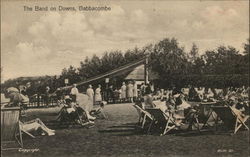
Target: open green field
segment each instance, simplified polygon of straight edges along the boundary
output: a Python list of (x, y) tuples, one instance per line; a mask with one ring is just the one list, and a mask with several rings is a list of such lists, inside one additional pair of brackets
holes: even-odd
[[(105, 111), (109, 118), (105, 120), (96, 120), (95, 126), (88, 129), (75, 126), (68, 128), (56, 128), (56, 136), (37, 136), (34, 140), (24, 135), (24, 149), (39, 149), (35, 152), (21, 152), (17, 150), (5, 151), (1, 152), (3, 157), (44, 157), (42, 156), (51, 157), (71, 157), (75, 156), (79, 157), (90, 156), (96, 157), (99, 156), (103, 157), (110, 156), (114, 157), (121, 156), (141, 157), (150, 156), (163, 157), (167, 156), (172, 157), (189, 157), (193, 156), (198, 157), (203, 156), (212, 157), (210, 156), (232, 157), (236, 156), (243, 157), (249, 157), (249, 133), (246, 131), (240, 131), (235, 135), (232, 136), (226, 133), (215, 134), (211, 132), (203, 132), (200, 134), (194, 131), (192, 132), (182, 132), (169, 134), (164, 136), (154, 135), (147, 135), (143, 134), (136, 129), (135, 124), (138, 120), (138, 116), (136, 111), (132, 104), (114, 104), (105, 106)], [(26, 113), (34, 118), (38, 117), (45, 121), (51, 120), (55, 119), (55, 113), (59, 111), (60, 108), (46, 108), (44, 109), (29, 109)]]

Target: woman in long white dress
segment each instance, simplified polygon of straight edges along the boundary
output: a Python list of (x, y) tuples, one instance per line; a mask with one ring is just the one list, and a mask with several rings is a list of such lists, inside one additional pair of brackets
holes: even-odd
[(76, 102), (80, 108), (82, 108), (85, 112), (87, 116), (88, 119), (90, 120), (94, 120), (95, 118), (96, 117), (92, 117), (90, 114), (90, 112), (93, 108), (93, 103), (91, 99), (90, 99), (88, 95), (80, 93), (79, 92), (76, 98)]
[(95, 91), (95, 101), (96, 103), (100, 103), (102, 101), (101, 90), (101, 85), (99, 84)]
[(88, 95), (91, 105), (90, 103), (90, 110), (91, 108), (90, 112), (93, 108), (94, 100), (94, 91), (91, 84), (90, 86), (89, 84), (89, 87), (86, 91), (87, 96)]
[(123, 82), (123, 84), (121, 88), (121, 97), (123, 103), (126, 99), (126, 92), (127, 88), (125, 82)]
[(133, 88), (133, 93), (134, 101), (137, 101), (138, 96), (138, 92), (137, 85), (138, 84), (134, 83)]
[(127, 96), (129, 100), (129, 102), (133, 102), (133, 88), (134, 88), (131, 82), (129, 82), (129, 84), (127, 86)]

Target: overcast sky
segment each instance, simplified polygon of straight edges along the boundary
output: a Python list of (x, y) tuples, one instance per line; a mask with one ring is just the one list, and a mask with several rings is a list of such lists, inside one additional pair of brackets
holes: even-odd
[[(98, 2), (78, 0), (56, 2), (33, 0), (33, 2), (27, 1), (13, 1), (9, 2), (1, 0), (1, 53), (2, 81), (11, 78), (22, 76), (28, 76), (51, 75), (60, 74), (62, 69), (70, 65), (79, 66), (80, 61), (84, 60), (85, 56), (91, 56), (94, 54), (101, 56), (105, 51), (114, 50), (125, 50), (144, 46), (150, 43), (155, 43), (166, 37), (170, 38), (174, 37), (177, 38), (181, 46), (184, 46), (186, 51), (189, 51), (192, 43), (196, 43), (200, 49), (200, 53), (204, 53), (204, 51), (213, 49), (220, 45), (231, 45), (242, 51), (244, 42), (245, 43), (249, 37), (249, 2), (247, 1), (176, 1), (112, 1)], [(75, 6), (77, 9), (79, 5), (85, 6), (87, 5), (94, 6), (110, 6), (112, 11), (102, 12), (83, 12), (79, 11), (73, 12), (28, 12), (23, 9), (24, 5), (35, 7), (35, 5), (44, 6)]]

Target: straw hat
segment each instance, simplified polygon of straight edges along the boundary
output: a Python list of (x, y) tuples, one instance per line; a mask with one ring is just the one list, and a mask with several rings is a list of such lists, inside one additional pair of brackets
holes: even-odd
[(7, 90), (8, 93), (15, 92), (19, 92), (19, 90), (17, 88), (13, 87), (9, 87)]
[(63, 98), (66, 100), (72, 100), (69, 95), (67, 95)]

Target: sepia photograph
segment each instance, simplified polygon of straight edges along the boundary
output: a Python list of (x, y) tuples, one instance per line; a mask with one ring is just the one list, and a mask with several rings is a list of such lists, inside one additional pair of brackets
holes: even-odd
[(250, 92), (249, 77), (249, 0), (101, 0), (1, 0), (1, 157), (212, 157), (250, 157), (249, 138), (250, 117), (249, 110), (250, 106), (249, 96)]

